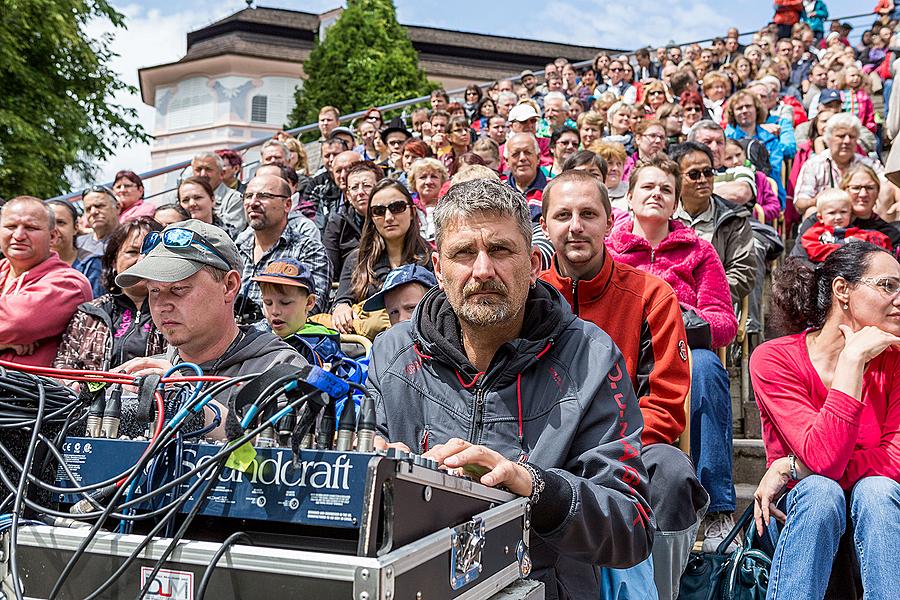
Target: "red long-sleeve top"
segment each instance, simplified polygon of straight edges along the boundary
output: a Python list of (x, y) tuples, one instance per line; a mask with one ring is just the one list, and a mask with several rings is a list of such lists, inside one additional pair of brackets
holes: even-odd
[(749, 363), (753, 387), (760, 410), (768, 465), (778, 458), (794, 454), (813, 472), (837, 481), (843, 489), (850, 489), (857, 481), (868, 476), (885, 476), (900, 482), (900, 351), (889, 349), (868, 363), (864, 374), (861, 401), (840, 391), (826, 388), (810, 360), (805, 332), (765, 342), (753, 354)]

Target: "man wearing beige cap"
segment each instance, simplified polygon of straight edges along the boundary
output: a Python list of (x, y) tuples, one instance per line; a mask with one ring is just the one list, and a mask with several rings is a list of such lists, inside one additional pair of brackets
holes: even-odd
[(171, 346), (164, 355), (134, 359), (123, 364), (120, 370), (139, 375), (152, 373), (161, 374), (176, 364), (188, 362), (198, 365), (208, 375), (232, 377), (265, 371), (274, 364), (284, 363), (301, 365), (307, 363), (296, 351), (273, 334), (260, 332), (250, 327), (238, 327), (234, 315), (234, 301), (240, 289), (242, 263), (236, 245), (221, 228), (197, 220), (188, 220), (170, 225), (160, 232), (151, 232), (144, 240), (141, 260), (116, 277), (116, 284), (122, 287), (129, 287), (142, 280), (146, 281), (150, 309), (154, 322)]

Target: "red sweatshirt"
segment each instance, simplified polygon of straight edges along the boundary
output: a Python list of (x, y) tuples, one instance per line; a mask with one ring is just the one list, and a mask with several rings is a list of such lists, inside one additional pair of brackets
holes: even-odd
[(559, 290), (579, 317), (594, 323), (606, 332), (621, 350), (639, 402), (644, 424), (642, 443), (646, 445), (657, 443), (673, 443), (683, 432), (685, 425), (684, 403), (690, 389), (690, 369), (687, 359), (688, 350), (680, 306), (671, 287), (659, 278), (616, 261), (606, 251), (604, 263), (598, 275), (591, 280), (574, 281), (559, 274), (555, 261), (549, 270), (542, 273), (541, 278)]
[[(28, 356), (18, 356), (12, 351), (0, 351), (0, 359), (31, 365), (52, 366), (61, 336), (79, 305), (92, 299), (90, 282), (79, 272), (61, 260), (55, 252), (48, 259), (21, 275), (0, 298), (0, 344), (28, 344), (39, 342), (35, 352)], [(0, 293), (6, 287), (7, 277), (11, 276), (8, 259), (1, 259), (0, 264)]]
[(900, 351), (889, 349), (868, 363), (864, 374), (861, 402), (840, 391), (826, 389), (810, 360), (805, 332), (768, 341), (757, 348), (750, 359), (750, 371), (753, 387), (760, 410), (768, 465), (778, 458), (793, 454), (814, 472), (837, 481), (843, 489), (849, 489), (864, 476), (885, 476), (900, 482)]

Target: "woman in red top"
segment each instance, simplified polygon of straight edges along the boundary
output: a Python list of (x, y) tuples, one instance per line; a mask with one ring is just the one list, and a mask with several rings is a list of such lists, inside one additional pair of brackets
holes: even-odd
[[(761, 534), (771, 515), (784, 522), (773, 559), (767, 598), (824, 598), (840, 539), (852, 523), (853, 539), (866, 598), (896, 597), (900, 548), (900, 355), (900, 263), (887, 251), (861, 241), (835, 250), (815, 271), (797, 259), (788, 259), (775, 275), (773, 293), (776, 319), (794, 334), (766, 342), (752, 354), (750, 366), (753, 388), (759, 405), (769, 468), (755, 494), (756, 527)], [(775, 502), (792, 483), (793, 487), (776, 506)]]

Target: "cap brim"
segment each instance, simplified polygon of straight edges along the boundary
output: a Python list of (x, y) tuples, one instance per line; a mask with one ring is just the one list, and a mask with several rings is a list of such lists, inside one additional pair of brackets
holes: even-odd
[(260, 283), (269, 283), (304, 288), (308, 292), (310, 292), (310, 287), (306, 284), (302, 282), (296, 281), (283, 277), (262, 275), (262, 276), (252, 277), (252, 281)]
[(187, 278), (198, 272), (206, 264), (182, 258), (167, 256), (155, 256), (150, 254), (122, 273), (117, 275), (115, 281), (117, 285), (123, 288), (130, 287), (139, 283), (144, 280), (158, 281), (168, 283), (179, 281)]
[(384, 296), (388, 290), (383, 289), (370, 297), (366, 300), (362, 307), (362, 310), (369, 312), (385, 309)]

